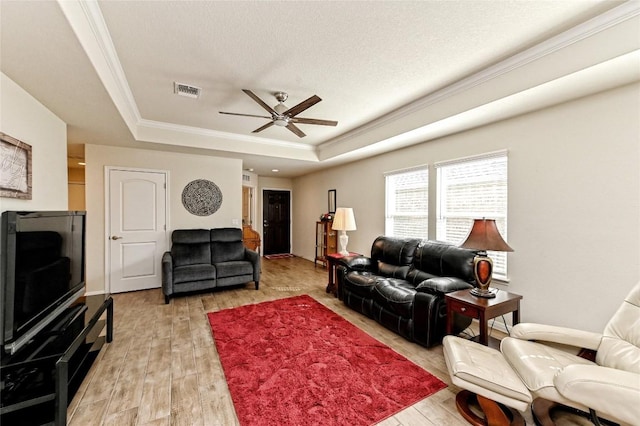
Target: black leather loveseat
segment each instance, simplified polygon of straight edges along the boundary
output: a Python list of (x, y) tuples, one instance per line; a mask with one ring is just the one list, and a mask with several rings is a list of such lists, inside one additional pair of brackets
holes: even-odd
[(199, 229), (173, 230), (172, 235), (172, 246), (170, 251), (164, 253), (162, 259), (162, 286), (165, 297), (165, 303), (169, 303), (169, 298), (175, 294), (241, 284), (254, 281), (256, 291), (259, 287), (260, 271), (260, 258), (259, 254), (244, 247), (242, 236), (242, 230), (238, 228), (218, 228), (209, 230)]
[[(408, 339), (427, 347), (441, 343), (446, 331), (446, 304), (444, 298), (445, 293), (473, 287), (475, 283), (473, 271), (473, 259), (477, 252), (445, 243), (415, 239), (404, 239), (380, 236), (373, 243), (370, 257), (360, 256), (345, 257), (337, 268), (338, 294), (346, 305), (374, 319), (381, 324)], [(454, 321), (454, 332), (457, 334), (469, 326), (471, 318), (457, 315)]]

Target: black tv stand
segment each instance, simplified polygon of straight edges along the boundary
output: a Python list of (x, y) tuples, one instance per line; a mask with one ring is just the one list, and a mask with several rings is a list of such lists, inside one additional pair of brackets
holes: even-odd
[[(55, 321), (37, 335), (30, 343), (11, 355), (3, 352), (0, 367), (0, 424), (36, 425), (49, 424), (66, 425), (67, 407), (99, 352), (104, 342), (111, 342), (113, 338), (113, 299), (108, 295), (81, 297), (77, 302), (57, 317)], [(106, 324), (106, 336), (100, 335)]]

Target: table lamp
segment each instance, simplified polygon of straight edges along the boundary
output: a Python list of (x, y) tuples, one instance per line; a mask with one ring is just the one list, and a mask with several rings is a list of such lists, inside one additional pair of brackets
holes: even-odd
[(493, 261), (487, 255), (487, 250), (498, 251), (513, 252), (514, 251), (502, 238), (493, 219), (486, 219), (475, 219), (472, 227), (466, 239), (459, 247), (480, 250), (474, 258), (473, 268), (477, 286), (471, 290), (472, 294), (479, 297), (490, 298), (495, 297), (495, 293), (491, 292), (489, 288), (492, 279), (493, 265)]
[(345, 231), (352, 231), (357, 229), (353, 211), (353, 209), (351, 208), (340, 207), (336, 209), (332, 226), (332, 229), (340, 231), (339, 234), (340, 254), (347, 257), (350, 253), (347, 250), (348, 237)]

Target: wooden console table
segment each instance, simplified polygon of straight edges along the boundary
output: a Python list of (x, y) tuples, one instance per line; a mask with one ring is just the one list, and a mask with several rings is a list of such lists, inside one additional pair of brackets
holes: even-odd
[(454, 313), (456, 313), (479, 320), (480, 335), (477, 339), (482, 345), (495, 347), (499, 345), (499, 341), (493, 338), (488, 335), (488, 320), (510, 312), (512, 313), (512, 324), (515, 325), (519, 323), (519, 318), (520, 301), (523, 296), (501, 290), (498, 290), (495, 298), (484, 298), (475, 296), (470, 293), (470, 289), (465, 289), (445, 294), (445, 298), (447, 307), (447, 334), (452, 334), (453, 330)]

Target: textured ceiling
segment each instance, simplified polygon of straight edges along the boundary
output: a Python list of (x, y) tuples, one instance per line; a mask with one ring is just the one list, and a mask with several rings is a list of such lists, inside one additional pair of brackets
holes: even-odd
[[(616, 2), (582, 1), (337, 1), (327, 2), (287, 1), (90, 1), (91, 22), (105, 25), (93, 28), (94, 37), (114, 49), (109, 63), (101, 64), (94, 59), (110, 51), (95, 52), (78, 29), (87, 17), (76, 16), (56, 2), (1, 1), (1, 70), (69, 124), (70, 144), (94, 143), (189, 152), (241, 158), (261, 174), (270, 174), (270, 168), (279, 168), (289, 177), (323, 165), (314, 150), (384, 121), (386, 116), (540, 42), (620, 4)], [(218, 111), (264, 115), (265, 111), (240, 90), (249, 88), (270, 105), (275, 105), (274, 91), (288, 91), (290, 107), (315, 94), (324, 99), (299, 116), (339, 121), (338, 127), (298, 125), (308, 135), (301, 139), (286, 129), (274, 126), (255, 135), (250, 132), (268, 122), (264, 119), (221, 115)], [(182, 98), (173, 93), (173, 81), (202, 87), (201, 99)], [(128, 116), (153, 127), (153, 133), (135, 130)], [(177, 135), (187, 133), (204, 135), (197, 144)], [(110, 86), (104, 75), (114, 75), (119, 85)], [(378, 143), (375, 132), (368, 132), (367, 143)], [(118, 88), (126, 102), (117, 102)]]

